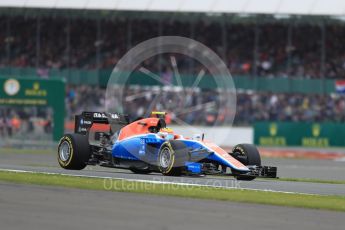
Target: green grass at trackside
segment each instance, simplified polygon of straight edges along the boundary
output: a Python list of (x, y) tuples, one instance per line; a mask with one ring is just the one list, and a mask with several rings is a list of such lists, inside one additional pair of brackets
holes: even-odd
[[(328, 180), (312, 178), (284, 178), (280, 177), (278, 178), (257, 178), (256, 180), (266, 181), (269, 180), (278, 181), (297, 182), (312, 183), (316, 183), (333, 184), (345, 184), (345, 180)], [(219, 175), (220, 176), (214, 175), (210, 176), (207, 177), (214, 178), (229, 178), (229, 176)]]
[(230, 189), (183, 185), (157, 184), (146, 182), (133, 182), (121, 180), (111, 179), (90, 178), (60, 175), (51, 175), (36, 173), (0, 172), (0, 181), (9, 182), (40, 185), (57, 186), (72, 188), (95, 190), (142, 193), (154, 195), (159, 195), (216, 200), (241, 202), (285, 206), (340, 211), (345, 212), (345, 197), (339, 196), (331, 196), (296, 194), (272, 192), (266, 191), (257, 191), (237, 189)]
[(33, 149), (27, 148), (23, 149), (19, 148), (7, 148), (3, 147), (5, 148), (0, 148), (0, 155), (3, 154), (56, 154), (56, 151), (53, 149), (48, 148), (46, 149)]
[[(333, 184), (345, 184), (345, 181), (343, 180), (328, 180), (312, 178), (278, 178), (276, 179), (261, 179), (264, 180), (273, 180), (282, 181), (299, 182), (316, 183)], [(261, 180), (260, 178), (259, 180)]]

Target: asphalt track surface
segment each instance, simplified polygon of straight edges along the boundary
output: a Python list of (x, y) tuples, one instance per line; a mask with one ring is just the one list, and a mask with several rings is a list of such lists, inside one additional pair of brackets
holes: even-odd
[(341, 212), (336, 212), (262, 205), (182, 198), (153, 196), (140, 194), (95, 191), (28, 185), (20, 185), (0, 182), (0, 217), (1, 229), (11, 230), (24, 229), (30, 230), (43, 229), (55, 230), (66, 229), (83, 230), (90, 229), (153, 230), (186, 229), (190, 230), (217, 229), (259, 229), (269, 230), (273, 229), (288, 230), (293, 229), (316, 230), (333, 229), (331, 230), (343, 229), (345, 222), (345, 214)]
[[(136, 180), (153, 181), (167, 183), (178, 183), (202, 185), (213, 186), (232, 187), (250, 189), (266, 190), (288, 192), (315, 194), (328, 195), (338, 195), (345, 196), (345, 184), (330, 184), (303, 182), (293, 182), (274, 180), (256, 180), (248, 182), (246, 181), (237, 181), (230, 177), (214, 177), (210, 176), (202, 177), (165, 177), (157, 173), (146, 175), (142, 175), (134, 174), (127, 170), (123, 170), (104, 168), (98, 166), (92, 167), (88, 166), (85, 170), (75, 171), (64, 170), (57, 166), (56, 156), (53, 154), (17, 154), (0, 152), (0, 169), (8, 169), (32, 171), (78, 175), (102, 177)], [(263, 164), (278, 166), (278, 175), (281, 177), (308, 178), (312, 178), (334, 180), (345, 180), (345, 162), (338, 162), (326, 160), (309, 160), (275, 159), (263, 159)]]

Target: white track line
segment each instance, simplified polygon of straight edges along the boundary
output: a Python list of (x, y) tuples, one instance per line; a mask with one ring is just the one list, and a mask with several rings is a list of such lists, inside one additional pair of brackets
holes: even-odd
[[(180, 182), (158, 181), (152, 180), (132, 179), (116, 177), (96, 176), (85, 175), (79, 174), (68, 174), (64, 173), (46, 172), (40, 171), (22, 170), (12, 169), (0, 168), (0, 171), (6, 172), (27, 173), (39, 174), (50, 175), (57, 175), (75, 177), (93, 178), (102, 179), (107, 179), (120, 180), (130, 182), (138, 182), (145, 183), (158, 184), (179, 185), (185, 186), (204, 187), (214, 188), (231, 189), (245, 190), (252, 191), (258, 191), (271, 192), (289, 194), (313, 195), (318, 195), (320, 194), (316, 194), (306, 193), (292, 192), (275, 190), (265, 189), (242, 188), (236, 187), (232, 187), (216, 185), (210, 185), (196, 184), (184, 182)], [(328, 196), (326, 195), (320, 195), (321, 196)]]
[(339, 158), (334, 160), (334, 161), (341, 162), (345, 162), (345, 157), (341, 158)]

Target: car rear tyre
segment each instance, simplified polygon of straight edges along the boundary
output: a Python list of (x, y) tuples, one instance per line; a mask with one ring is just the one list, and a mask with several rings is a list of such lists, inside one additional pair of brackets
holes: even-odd
[[(229, 154), (244, 165), (246, 166), (250, 165), (261, 166), (261, 158), (259, 152), (256, 147), (255, 145), (247, 144), (239, 144), (234, 147), (231, 154)], [(253, 180), (257, 177), (253, 176), (240, 175), (240, 172), (236, 171), (237, 170), (232, 170), (233, 174), (234, 174), (236, 179), (241, 180), (246, 180), (248, 181)]]
[(90, 157), (90, 146), (88, 142), (88, 137), (84, 135), (78, 134), (65, 134), (61, 139), (58, 146), (58, 161), (60, 166), (65, 169), (76, 170), (80, 170), (85, 168)]

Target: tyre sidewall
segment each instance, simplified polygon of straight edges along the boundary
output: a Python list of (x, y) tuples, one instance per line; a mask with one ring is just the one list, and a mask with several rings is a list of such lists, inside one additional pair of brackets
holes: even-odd
[[(65, 134), (61, 139), (59, 143), (58, 150), (58, 160), (59, 164), (62, 168), (74, 170), (80, 170), (86, 167), (86, 163), (89, 159), (90, 155), (90, 145), (89, 145), (87, 137), (83, 135), (79, 134)], [(65, 161), (63, 161), (60, 157), (60, 149), (63, 142), (67, 142), (69, 147), (70, 153), (70, 154), (69, 158)]]
[(247, 166), (248, 165), (252, 165), (261, 166), (261, 158), (256, 146), (249, 144), (239, 144), (234, 147), (232, 151), (232, 156), (243, 164)]
[[(168, 174), (171, 172), (174, 166), (175, 158), (175, 153), (170, 143), (171, 142), (166, 142), (164, 143), (163, 143), (159, 151), (158, 158), (158, 163), (159, 169), (162, 173), (167, 175)], [(162, 152), (166, 149), (168, 149), (170, 154), (170, 162), (167, 168), (162, 167), (160, 161)]]
[[(73, 139), (72, 140), (71, 135), (67, 134), (68, 135), (64, 135), (60, 140), (58, 147), (58, 161), (61, 167), (66, 168), (70, 167), (71, 166), (74, 153), (74, 147), (75, 145)], [(60, 151), (61, 145), (65, 142), (67, 142), (69, 147), (70, 154), (69, 158), (65, 161), (63, 161), (60, 157)]]
[[(246, 166), (251, 165), (261, 166), (261, 158), (256, 146), (249, 144), (239, 144), (234, 147), (231, 154), (235, 159), (239, 161)], [(237, 171), (232, 169), (233, 173), (239, 175), (235, 175), (236, 179), (241, 180), (250, 181), (255, 179), (257, 177), (253, 176), (250, 176), (242, 175)]]

